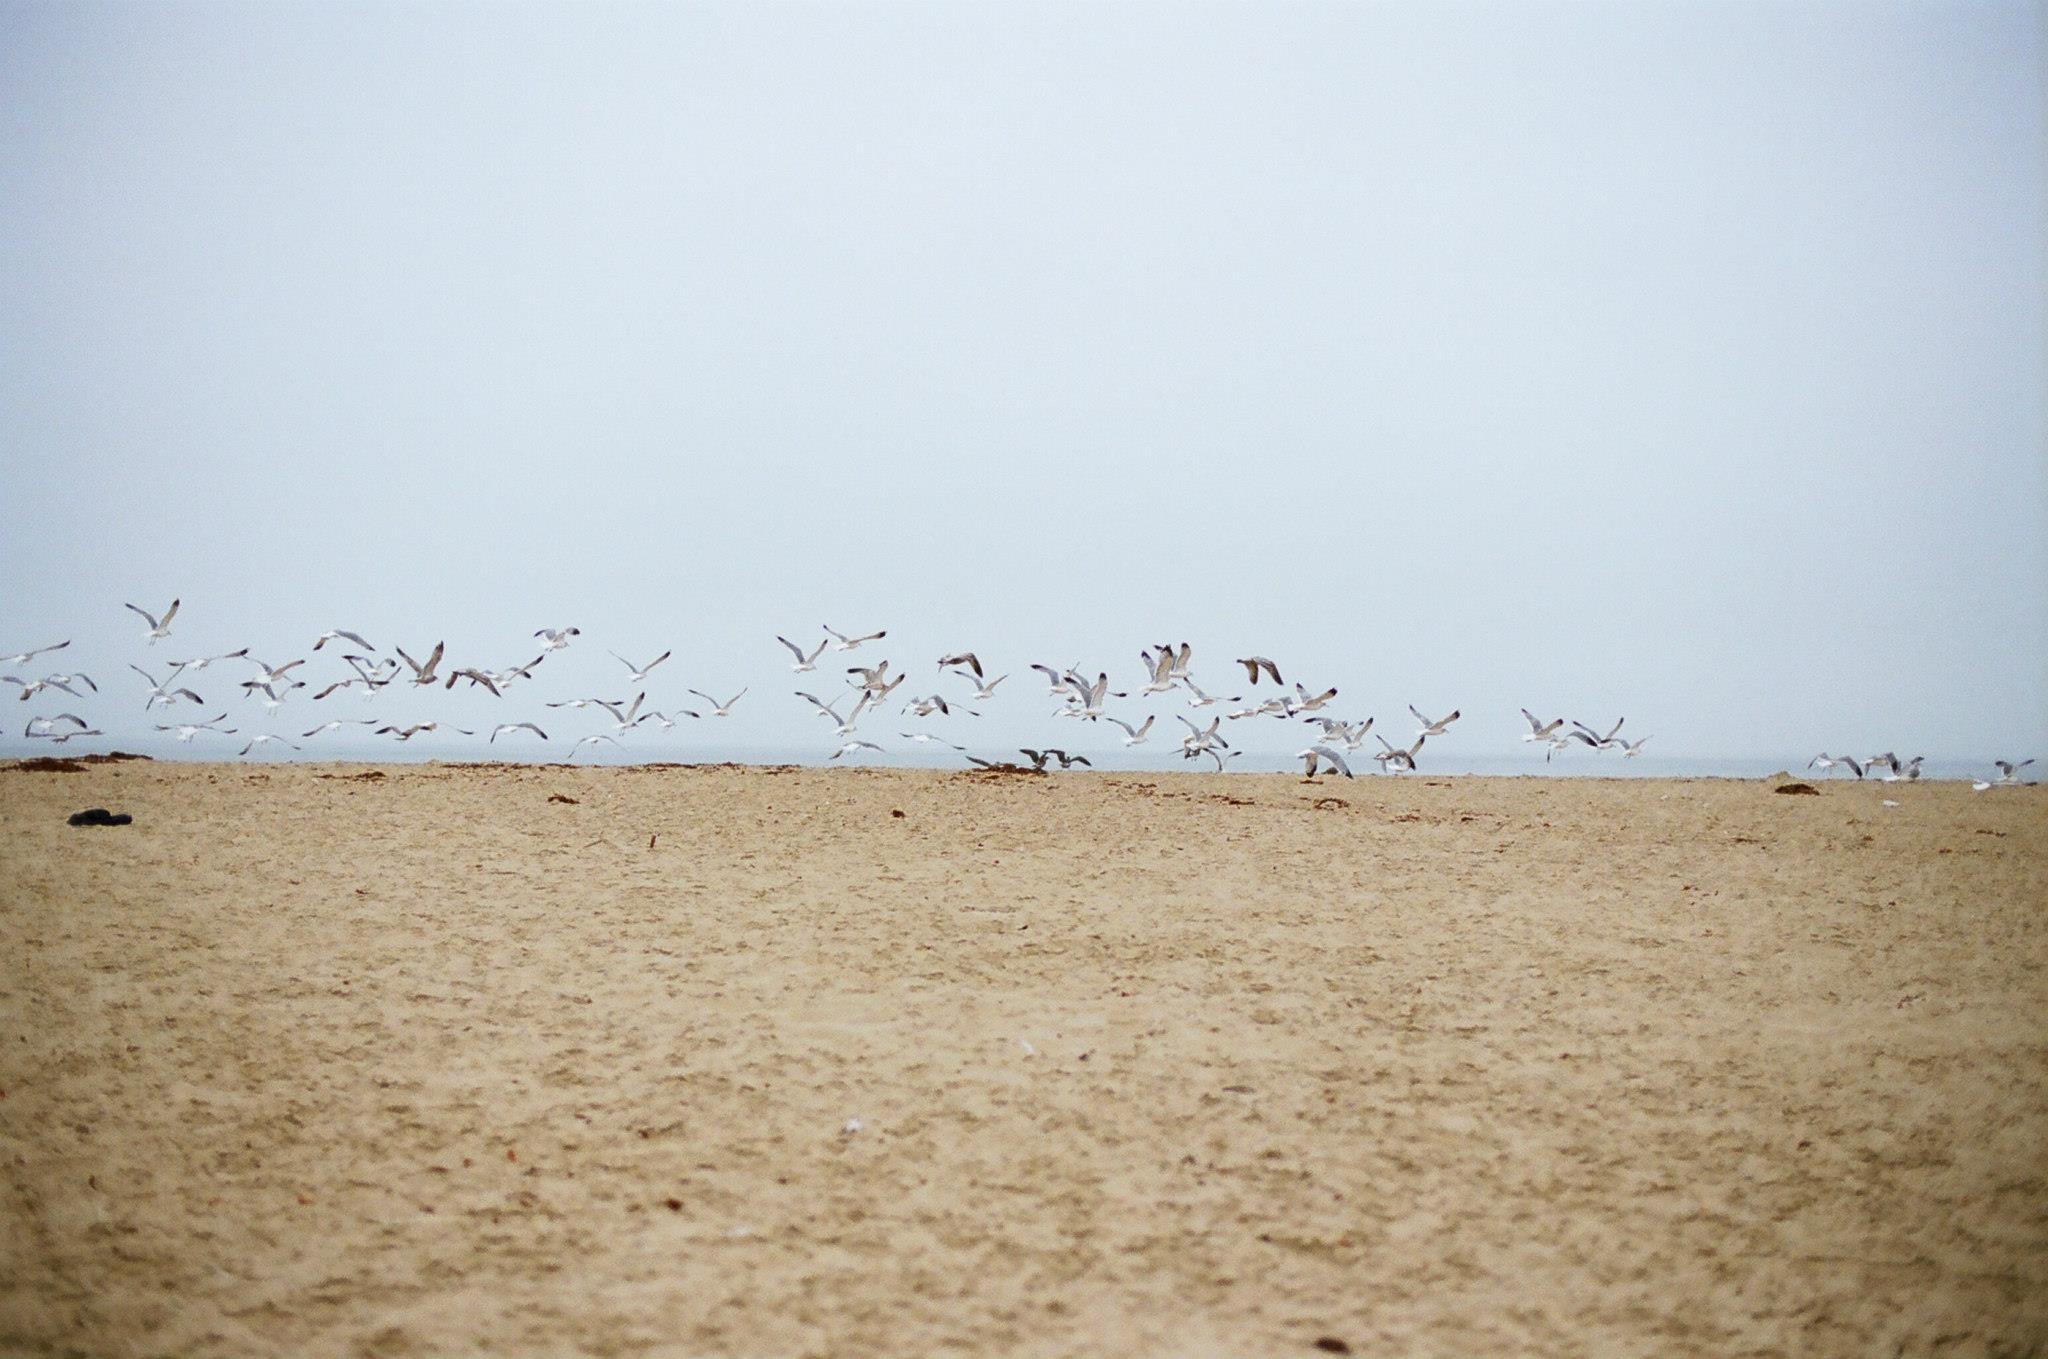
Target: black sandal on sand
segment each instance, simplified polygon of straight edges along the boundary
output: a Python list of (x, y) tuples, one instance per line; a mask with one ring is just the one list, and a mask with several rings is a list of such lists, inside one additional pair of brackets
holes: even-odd
[(115, 826), (132, 824), (133, 818), (128, 813), (113, 814), (104, 808), (91, 808), (71, 815), (68, 819), (68, 824), (72, 826)]

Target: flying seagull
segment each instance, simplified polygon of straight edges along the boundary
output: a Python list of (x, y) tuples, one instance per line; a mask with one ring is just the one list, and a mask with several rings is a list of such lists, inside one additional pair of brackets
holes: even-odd
[(692, 689), (685, 691), (691, 694), (705, 699), (711, 706), (711, 716), (720, 718), (729, 716), (733, 707), (748, 690), (745, 687), (722, 705), (709, 694)]
[(143, 677), (151, 686), (151, 693), (145, 704), (145, 712), (160, 703), (169, 706), (182, 697), (197, 705), (203, 704), (204, 700), (190, 688), (172, 688), (183, 667), (174, 668), (161, 684), (147, 672), (131, 663), (130, 668)]
[(143, 617), (149, 624), (149, 631), (144, 634), (147, 641), (152, 644), (168, 636), (172, 620), (178, 611), (181, 601), (175, 598), (160, 618), (131, 603), (126, 604), (125, 607)]
[(25, 665), (37, 656), (62, 649), (72, 644), (68, 639), (63, 642), (0, 658), (0, 666)]
[(979, 682), (983, 676), (982, 666), (975, 653), (962, 651), (941, 656), (938, 661), (938, 668), (943, 670), (950, 666), (965, 666), (972, 671), (974, 679)]
[(652, 670), (671, 657), (672, 652), (666, 651), (644, 666), (637, 666), (616, 652), (608, 652), (628, 667), (630, 673), (628, 683), (635, 686), (643, 684)]
[(789, 650), (795, 659), (792, 669), (796, 674), (815, 671), (817, 659), (831, 643), (830, 638), (820, 640), (812, 651), (807, 654), (797, 645), (779, 634), (776, 639)]
[(1250, 683), (1256, 687), (1262, 669), (1270, 676), (1276, 685), (1284, 683), (1275, 663), (1269, 659), (1259, 656), (1237, 658), (1236, 663), (1246, 666)]
[(444, 654), (445, 642), (437, 642), (424, 665), (414, 660), (401, 648), (396, 648), (397, 654), (414, 672), (414, 685), (423, 687), (434, 684), (438, 678), (436, 670)]
[(533, 636), (544, 639), (543, 651), (548, 652), (564, 648), (568, 645), (571, 638), (580, 635), (580, 628), (572, 626), (559, 629), (538, 629)]
[(849, 740), (843, 744), (829, 758), (836, 761), (854, 751), (865, 749), (881, 753), (884, 749), (875, 743), (862, 740)]
[(1421, 725), (1420, 735), (1425, 737), (1442, 735), (1452, 723), (1460, 718), (1461, 712), (1456, 709), (1442, 719), (1433, 720), (1427, 717), (1411, 704), (1409, 710)]
[(357, 633), (348, 630), (334, 629), (322, 633), (316, 640), (311, 649), (315, 651), (321, 650), (327, 642), (338, 639), (344, 639), (354, 643), (365, 651), (376, 651), (375, 647)]
[(1521, 711), (1531, 728), (1531, 732), (1522, 738), (1525, 742), (1544, 741), (1549, 740), (1564, 724), (1564, 718), (1555, 719), (1545, 725), (1536, 716), (1524, 707)]
[(2000, 778), (1996, 781), (2001, 784), (2010, 785), (2019, 783), (2019, 771), (2034, 764), (2035, 760), (2030, 758), (2016, 763), (2003, 760), (1993, 760), (1994, 765), (2000, 770)]
[(1148, 715), (1142, 725), (1135, 727), (1123, 719), (1111, 717), (1106, 720), (1124, 730), (1127, 734), (1124, 743), (1125, 747), (1135, 746), (1146, 742), (1156, 716)]
[(270, 743), (277, 743), (287, 746), (296, 751), (302, 748), (280, 736), (268, 734), (258, 734), (248, 743), (240, 753), (240, 757), (246, 757), (259, 745)]
[(224, 712), (205, 723), (158, 724), (156, 730), (176, 732), (179, 742), (190, 742), (200, 731), (209, 731), (221, 734), (236, 734), (236, 729), (222, 728), (218, 724), (226, 720), (228, 714)]
[(1852, 771), (1859, 780), (1864, 777), (1863, 767), (1853, 758), (1846, 756), (1830, 756), (1827, 752), (1822, 752), (1809, 762), (1808, 769), (1819, 768), (1824, 771), (1832, 770), (1837, 767), (1845, 767)]
[(533, 722), (519, 722), (502, 724), (496, 727), (491, 734), (489, 742), (494, 743), (498, 736), (511, 734), (522, 729), (532, 731), (544, 741), (549, 739), (546, 733)]
[(375, 718), (363, 719), (337, 719), (328, 721), (302, 734), (302, 739), (308, 739), (326, 732), (336, 730), (346, 725), (377, 726), (380, 720)]
[(1318, 772), (1319, 762), (1327, 764), (1331, 772), (1341, 773), (1347, 778), (1355, 777), (1350, 768), (1340, 754), (1326, 745), (1319, 744), (1298, 752), (1296, 758), (1304, 759), (1306, 776), (1313, 779)]
[(948, 746), (956, 751), (964, 752), (966, 747), (949, 742), (938, 736), (930, 733), (914, 733), (904, 732), (899, 734), (905, 739), (916, 742), (927, 743), (935, 743)]
[(887, 636), (886, 630), (855, 637), (840, 632), (824, 624), (824, 630), (838, 641), (837, 649), (841, 651), (851, 651), (868, 641), (879, 640)]

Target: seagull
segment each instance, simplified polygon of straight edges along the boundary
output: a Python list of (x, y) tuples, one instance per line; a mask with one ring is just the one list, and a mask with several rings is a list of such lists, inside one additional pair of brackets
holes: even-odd
[(814, 695), (805, 691), (794, 691), (797, 696), (803, 698), (813, 704), (819, 710), (821, 715), (843, 724), (846, 719), (836, 710), (836, 699), (830, 703), (820, 699)]
[(1225, 754), (1212, 747), (1203, 749), (1198, 753), (1207, 755), (1216, 761), (1216, 772), (1223, 772), (1224, 768), (1228, 761), (1238, 758), (1243, 752), (1236, 750), (1232, 750)]
[(1140, 693), (1151, 694), (1169, 692), (1178, 681), (1172, 673), (1175, 656), (1169, 649), (1156, 655), (1148, 648), (1140, 653), (1148, 672), (1148, 682)]
[(151, 644), (168, 636), (171, 622), (180, 607), (180, 599), (175, 599), (160, 618), (130, 603), (124, 606), (142, 617), (150, 624), (150, 630), (144, 634), (147, 641)]
[(1838, 767), (1845, 767), (1851, 770), (1859, 780), (1864, 777), (1863, 767), (1853, 758), (1846, 756), (1833, 757), (1822, 751), (1806, 767), (1812, 769), (1817, 767), (1825, 771)]
[(1294, 687), (1297, 695), (1296, 705), (1293, 709), (1294, 714), (1316, 711), (1323, 707), (1339, 693), (1336, 687), (1331, 687), (1319, 694), (1311, 696), (1305, 688), (1297, 682)]
[(592, 706), (597, 706), (611, 708), (614, 704), (623, 706), (624, 700), (606, 700), (591, 698), (581, 698), (561, 701), (550, 701), (545, 705), (551, 708), (564, 708), (579, 709)]
[(1128, 747), (1145, 743), (1155, 720), (1154, 715), (1148, 715), (1142, 725), (1135, 727), (1123, 719), (1115, 718), (1106, 718), (1109, 722), (1122, 728), (1127, 734), (1123, 744)]
[(445, 642), (438, 642), (424, 665), (415, 661), (401, 648), (396, 648), (398, 656), (414, 671), (414, 685), (423, 687), (435, 683), (439, 677), (435, 673), (444, 653)]
[(1524, 707), (1521, 711), (1530, 726), (1531, 732), (1522, 738), (1525, 742), (1544, 741), (1549, 740), (1564, 724), (1564, 718), (1555, 719), (1545, 725), (1536, 716)]
[(1412, 771), (1416, 768), (1415, 757), (1427, 739), (1427, 733), (1417, 736), (1413, 744), (1405, 750), (1393, 747), (1382, 737), (1377, 737), (1384, 750), (1372, 758), (1382, 763), (1383, 768), (1399, 772), (1403, 770)]
[(1044, 772), (1046, 763), (1053, 757), (1052, 752), (1035, 750), (1026, 748), (1020, 748), (1020, 752), (1031, 762), (1033, 768), (1039, 772)]
[(538, 629), (533, 636), (544, 639), (543, 652), (549, 652), (565, 648), (573, 637), (580, 635), (580, 628), (573, 626), (559, 629)]
[(568, 754), (568, 758), (573, 759), (579, 749), (587, 745), (593, 745), (598, 742), (607, 742), (616, 746), (620, 744), (611, 735), (597, 734), (584, 737), (573, 743)]
[[(676, 724), (675, 719), (667, 713), (657, 710), (649, 710), (640, 715), (635, 722), (634, 726), (652, 722), (658, 725), (664, 730), (673, 730)], [(701, 718), (701, 715), (693, 710), (677, 709), (680, 715), (692, 718)]]
[(838, 641), (837, 651), (851, 651), (868, 641), (879, 640), (887, 636), (886, 630), (856, 637), (851, 637), (832, 628), (828, 625), (824, 625), (824, 630)]
[(534, 723), (530, 722), (502, 723), (494, 729), (489, 739), (489, 743), (494, 743), (498, 736), (505, 735), (521, 730), (530, 730), (544, 741), (549, 739), (546, 733)]
[(130, 668), (143, 677), (151, 686), (151, 693), (145, 704), (145, 712), (160, 703), (169, 706), (182, 697), (199, 706), (205, 701), (189, 688), (171, 688), (184, 667), (175, 667), (161, 684), (147, 672), (131, 663)]
[(1623, 758), (1634, 758), (1639, 756), (1644, 745), (1652, 737), (1646, 736), (1631, 742), (1622, 742)]
[(495, 697), (503, 697), (495, 676), (471, 667), (456, 670), (448, 675), (444, 688), (452, 690), (458, 680), (468, 679), (473, 687), (483, 687)]
[(778, 635), (777, 640), (789, 650), (795, 658), (795, 663), (792, 667), (792, 672), (801, 673), (815, 671), (817, 659), (831, 643), (829, 638), (820, 640), (812, 651), (807, 654), (797, 645), (785, 637)]
[(1890, 771), (1882, 780), (1887, 783), (1902, 781), (1917, 781), (1920, 775), (1920, 767), (1925, 757), (1919, 756), (1902, 764), (1894, 760)]
[[(956, 705), (949, 704), (941, 695), (934, 695), (922, 698), (913, 698), (907, 706), (905, 711), (919, 717), (928, 717), (935, 712), (944, 715), (951, 715)], [(978, 711), (960, 707), (959, 710), (973, 716), (981, 716)]]
[(1189, 700), (1189, 706), (1195, 708), (1207, 707), (1219, 703), (1235, 703), (1244, 701), (1241, 696), (1212, 696), (1203, 691), (1188, 678), (1181, 681), (1194, 697)]
[[(60, 744), (75, 738), (101, 736), (106, 734), (99, 729), (89, 727), (81, 718), (69, 713), (53, 717), (37, 717), (30, 720), (24, 731), (24, 737), (44, 739)], [(75, 723), (75, 727), (63, 730), (55, 730), (54, 723), (66, 720)]]
[[(253, 696), (260, 692), (263, 696), (264, 707), (267, 713), (273, 713), (282, 705), (284, 696), (279, 694), (274, 686), (259, 680), (242, 681), (241, 687), (245, 690), (245, 697)], [(293, 688), (306, 687), (303, 682), (293, 681), (286, 688), (286, 694)]]
[(1107, 672), (1099, 672), (1093, 684), (1086, 683), (1078, 675), (1069, 675), (1066, 680), (1074, 695), (1078, 696), (1079, 708), (1069, 707), (1069, 715), (1084, 717), (1092, 721), (1102, 715), (1102, 706), (1106, 696), (1127, 697), (1124, 693), (1110, 694), (1107, 690)]
[[(70, 687), (69, 681), (86, 677), (73, 675), (50, 675), (34, 681), (27, 681), (11, 675), (0, 676), (0, 682), (15, 684), (21, 688), (20, 699), (25, 702), (46, 688), (55, 688), (72, 696), (83, 698), (82, 694)], [(96, 685), (91, 685), (93, 692), (97, 692)]]
[(173, 662), (172, 664), (180, 669), (202, 670), (214, 663), (220, 661), (247, 658), (249, 649), (245, 647), (238, 650), (213, 656), (196, 658), (188, 661)]
[(1296, 758), (1304, 759), (1306, 776), (1313, 779), (1318, 771), (1319, 762), (1326, 762), (1332, 771), (1341, 773), (1347, 778), (1354, 778), (1352, 771), (1341, 755), (1326, 745), (1319, 744), (1298, 752)]
[(626, 665), (629, 671), (629, 685), (637, 686), (643, 684), (652, 670), (671, 657), (672, 651), (666, 651), (642, 667), (636, 665), (614, 651), (609, 653)]
[(344, 639), (353, 643), (367, 651), (373, 651), (377, 649), (359, 634), (348, 630), (334, 629), (322, 633), (313, 644), (311, 649), (315, 651), (321, 650), (327, 642), (338, 639)]
[(389, 682), (372, 680), (362, 675), (356, 678), (335, 682), (330, 684), (314, 695), (314, 701), (322, 700), (340, 690), (361, 686), (366, 689), (366, 696)]
[[(392, 734), (401, 742), (408, 741), (418, 734), (435, 732), (441, 729), (441, 724), (435, 720), (400, 728), (393, 725), (388, 725), (378, 728), (374, 734)], [(466, 736), (474, 735), (473, 730), (451, 727), (447, 729)]]
[(1259, 676), (1262, 669), (1269, 674), (1276, 685), (1284, 682), (1274, 662), (1264, 657), (1254, 656), (1236, 659), (1236, 663), (1246, 666), (1250, 683), (1255, 687), (1259, 681)]
[(709, 694), (692, 689), (685, 691), (705, 699), (711, 706), (711, 716), (723, 718), (729, 716), (733, 707), (748, 690), (745, 687), (722, 705)]
[(1900, 765), (1895, 753), (1888, 752), (1883, 754), (1868, 757), (1863, 763), (1866, 772), (1874, 772), (1880, 765), (1889, 769), (1894, 776), (1900, 772)]
[(546, 657), (544, 652), (522, 666), (512, 666), (492, 674), (492, 678), (500, 688), (507, 687), (514, 679), (530, 679), (534, 671)]
[(646, 693), (642, 690), (634, 699), (630, 707), (622, 707), (621, 703), (614, 701), (602, 701), (597, 705), (604, 708), (615, 718), (614, 732), (623, 733), (637, 725), (640, 709), (646, 697)]
[(1219, 735), (1221, 718), (1213, 719), (1207, 728), (1200, 728), (1184, 716), (1176, 714), (1177, 718), (1189, 729), (1190, 735), (1182, 739), (1181, 745), (1184, 758), (1189, 758), (1213, 747), (1220, 746), (1226, 749), (1230, 748), (1230, 743)]
[(160, 731), (173, 731), (178, 733), (177, 738), (180, 742), (190, 742), (200, 731), (210, 731), (222, 734), (237, 734), (235, 729), (222, 728), (216, 725), (226, 720), (227, 714), (223, 712), (215, 718), (203, 723), (174, 724), (168, 725), (158, 724), (156, 729)]
[(1990, 790), (1995, 786), (1993, 782), (1980, 779), (1972, 781), (1971, 787), (1973, 792), (1982, 792)]
[(952, 673), (971, 679), (977, 688), (974, 697), (978, 700), (989, 700), (994, 698), (996, 687), (1007, 678), (1007, 674), (985, 681), (962, 670), (957, 670)]
[(1049, 684), (1048, 692), (1049, 696), (1058, 696), (1064, 693), (1068, 674), (1072, 673), (1071, 669), (1067, 672), (1062, 672), (1044, 664), (1032, 663), (1029, 668), (1042, 673), (1046, 676)]
[(1997, 782), (2004, 785), (2013, 785), (2019, 782), (2019, 771), (2034, 764), (2035, 760), (2030, 758), (2016, 763), (2003, 760), (1993, 760), (1994, 765), (2000, 770), (2000, 777)]
[(365, 719), (337, 719), (326, 722), (302, 734), (302, 739), (309, 739), (320, 734), (338, 729), (346, 725), (378, 726), (379, 719), (367, 718)]
[(274, 686), (285, 682), (289, 671), (305, 663), (303, 658), (288, 662), (281, 666), (271, 666), (260, 660), (250, 657), (251, 662), (256, 665), (260, 673), (259, 684), (270, 686)]
[(268, 734), (258, 734), (248, 743), (240, 753), (240, 757), (246, 757), (259, 745), (267, 743), (277, 743), (285, 745), (296, 751), (302, 748), (280, 736)]
[(1599, 749), (1609, 749), (1618, 747), (1624, 744), (1618, 739), (1618, 733), (1625, 722), (1625, 717), (1618, 720), (1607, 733), (1603, 734), (1575, 719), (1572, 724), (1574, 728), (1587, 734), (1591, 739), (1588, 743)]
[(1442, 719), (1434, 720), (1428, 718), (1411, 704), (1409, 710), (1421, 725), (1420, 735), (1425, 737), (1442, 735), (1452, 723), (1459, 719), (1461, 715), (1460, 710), (1455, 710)]
[(905, 739), (916, 742), (927, 743), (935, 743), (947, 746), (956, 751), (964, 752), (966, 747), (949, 742), (938, 736), (930, 733), (914, 733), (904, 732), (899, 734)]
[(950, 666), (965, 666), (972, 671), (974, 679), (979, 682), (983, 675), (981, 663), (975, 653), (963, 651), (942, 656), (938, 661), (938, 668), (943, 670)]
[(1063, 769), (1069, 769), (1077, 764), (1092, 768), (1092, 762), (1084, 756), (1078, 755), (1071, 755), (1063, 750), (1054, 749), (1046, 753), (1058, 759)]
[(68, 639), (63, 642), (0, 658), (0, 667), (19, 665), (26, 665), (37, 656), (68, 647), (72, 643)]
[(836, 761), (854, 751), (864, 749), (881, 753), (884, 749), (875, 743), (861, 740), (849, 740), (843, 744), (829, 758)]
[(876, 667), (850, 666), (846, 668), (848, 674), (859, 674), (862, 678), (860, 687), (872, 692), (887, 689), (887, 673), (891, 663), (885, 659)]

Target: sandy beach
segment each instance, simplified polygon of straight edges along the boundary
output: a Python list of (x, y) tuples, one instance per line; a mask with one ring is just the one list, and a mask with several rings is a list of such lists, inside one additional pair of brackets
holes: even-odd
[[(0, 1351), (91, 1355), (1437, 1355), (2026, 1355), (2048, 1346), (2048, 794), (1832, 782), (1803, 797), (1754, 782), (1070, 775), (1030, 778), (901, 771), (129, 764), (54, 773), (0, 769), (0, 1161)], [(131, 827), (72, 829), (65, 815), (94, 805), (134, 814)]]

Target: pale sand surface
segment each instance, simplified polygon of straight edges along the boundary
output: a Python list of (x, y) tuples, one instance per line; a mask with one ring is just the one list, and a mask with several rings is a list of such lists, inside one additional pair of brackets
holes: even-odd
[[(991, 779), (922, 772), (396, 767), (371, 780), (349, 768), (131, 765), (61, 775), (0, 770), (0, 1351), (132, 1355), (1287, 1355), (1329, 1336), (1376, 1355), (2030, 1354), (2048, 1337), (2048, 794), (1840, 784), (1797, 798), (1751, 783), (1384, 779), (1308, 787), (1294, 778), (1137, 775)], [(131, 828), (72, 830), (63, 816), (94, 804), (134, 813)]]

